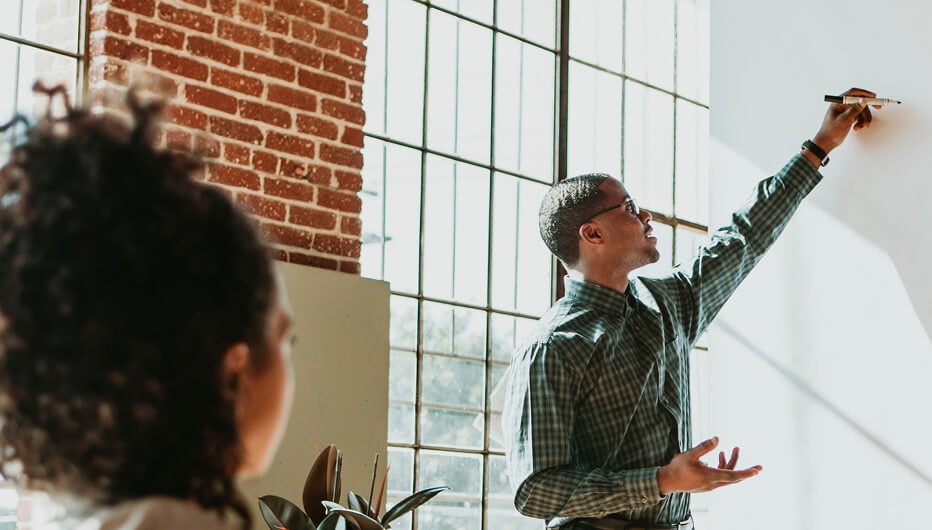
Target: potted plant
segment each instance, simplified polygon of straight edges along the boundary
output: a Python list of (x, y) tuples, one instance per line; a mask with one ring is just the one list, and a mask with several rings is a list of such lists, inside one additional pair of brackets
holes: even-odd
[(267, 495), (259, 498), (259, 506), (262, 517), (271, 530), (336, 530), (350, 527), (356, 530), (381, 530), (390, 528), (389, 523), (420, 506), (448, 487), (442, 486), (424, 489), (400, 501), (379, 518), (379, 511), (386, 486), (387, 472), (383, 478), (376, 502), (372, 504), (378, 461), (376, 456), (368, 499), (350, 490), (347, 495), (347, 507), (338, 504), (341, 487), (342, 454), (332, 444), (320, 453), (309, 470), (302, 496), (304, 510), (282, 497)]

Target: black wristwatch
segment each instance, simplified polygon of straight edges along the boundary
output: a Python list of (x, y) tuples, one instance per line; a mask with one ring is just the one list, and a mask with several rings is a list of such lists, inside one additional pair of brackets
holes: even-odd
[(801, 148), (809, 151), (819, 159), (822, 167), (826, 166), (829, 162), (829, 158), (828, 154), (820, 147), (810, 140), (807, 140), (802, 143)]

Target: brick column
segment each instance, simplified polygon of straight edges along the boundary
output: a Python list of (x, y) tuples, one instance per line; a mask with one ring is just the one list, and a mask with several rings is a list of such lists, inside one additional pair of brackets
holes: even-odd
[(198, 150), (208, 157), (204, 179), (229, 191), (238, 203), (251, 212), (274, 245), (281, 260), (358, 274), (360, 246), (360, 198), (364, 115), (362, 103), (367, 7), (361, 0), (91, 0), (88, 59), (89, 97), (99, 99), (138, 80), (171, 97), (162, 141), (173, 148)]

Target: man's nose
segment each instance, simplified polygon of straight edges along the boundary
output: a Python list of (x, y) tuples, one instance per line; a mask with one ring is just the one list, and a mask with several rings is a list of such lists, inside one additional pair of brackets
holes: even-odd
[(641, 219), (642, 223), (646, 224), (652, 220), (652, 217), (649, 211), (642, 209), (641, 209), (639, 213), (639, 218)]

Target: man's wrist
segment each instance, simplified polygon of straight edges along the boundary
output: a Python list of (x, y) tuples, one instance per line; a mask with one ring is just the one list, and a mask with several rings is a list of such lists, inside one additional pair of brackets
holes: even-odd
[(670, 474), (668, 466), (662, 466), (657, 469), (656, 478), (659, 492), (661, 497), (665, 496), (671, 492), (672, 488), (670, 484)]
[(829, 161), (829, 154), (836, 146), (818, 134), (813, 139), (804, 141), (801, 147), (802, 154), (818, 168), (826, 166)]
[(809, 150), (804, 148), (801, 152), (802, 155), (814, 165), (817, 169), (822, 167), (822, 162), (820, 158), (819, 158)]

